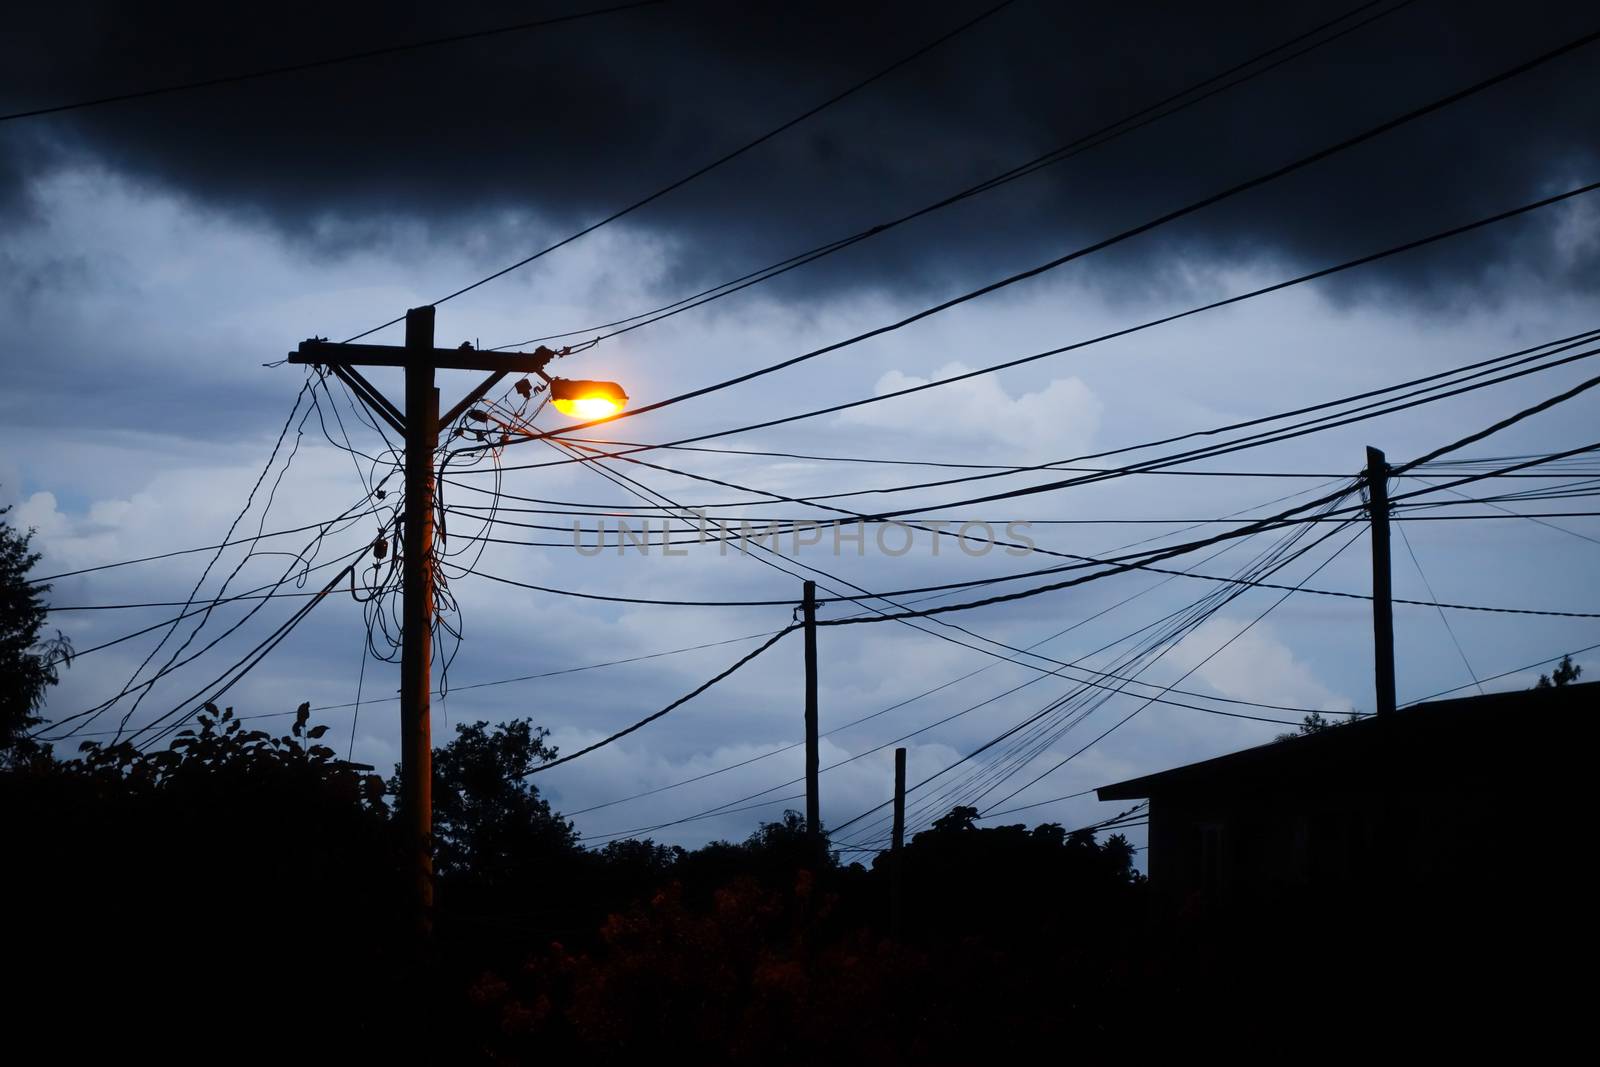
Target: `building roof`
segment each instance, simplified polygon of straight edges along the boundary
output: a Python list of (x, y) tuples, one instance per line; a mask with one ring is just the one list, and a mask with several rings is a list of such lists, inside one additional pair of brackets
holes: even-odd
[(1347, 785), (1370, 781), (1419, 785), (1444, 779), (1480, 782), (1523, 791), (1574, 773), (1592, 774), (1593, 752), (1591, 745), (1600, 706), (1600, 681), (1423, 703), (1383, 716), (1369, 715), (1356, 721), (1101, 787), (1096, 792), (1101, 801), (1137, 799), (1184, 793), (1253, 792), (1261, 789), (1322, 787), (1333, 780)]

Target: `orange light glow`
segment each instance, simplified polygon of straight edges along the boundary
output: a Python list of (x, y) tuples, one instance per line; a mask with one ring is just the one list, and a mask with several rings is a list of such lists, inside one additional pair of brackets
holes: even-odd
[(614, 382), (555, 378), (551, 382), (551, 402), (559, 413), (582, 420), (604, 419), (612, 416), (623, 410), (628, 398), (621, 386)]
[(608, 417), (622, 410), (623, 404), (608, 397), (598, 396), (575, 398), (555, 398), (552, 402), (557, 411), (565, 415), (583, 420), (590, 420)]

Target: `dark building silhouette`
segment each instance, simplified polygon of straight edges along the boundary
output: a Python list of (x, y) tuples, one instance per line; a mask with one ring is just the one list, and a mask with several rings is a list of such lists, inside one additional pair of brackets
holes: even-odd
[(1100, 788), (1101, 801), (1149, 800), (1148, 871), (1154, 906), (1165, 916), (1230, 914), (1299, 900), (1323, 903), (1388, 901), (1430, 909), (1494, 908), (1532, 895), (1551, 905), (1561, 896), (1559, 869), (1587, 838), (1599, 682), (1440, 701), (1369, 717)]

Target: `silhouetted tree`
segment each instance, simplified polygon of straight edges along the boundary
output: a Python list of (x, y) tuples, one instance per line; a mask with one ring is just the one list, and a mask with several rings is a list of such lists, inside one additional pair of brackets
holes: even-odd
[(1564, 687), (1574, 682), (1581, 676), (1582, 667), (1573, 663), (1569, 654), (1564, 656), (1554, 671), (1551, 675), (1541, 674), (1535, 688), (1541, 688)]
[(979, 812), (976, 807), (956, 806), (950, 812), (934, 821), (931, 828), (933, 832), (943, 834), (955, 833), (975, 830)]
[(41, 758), (46, 750), (26, 734), (43, 720), (36, 713), (48, 688), (58, 682), (58, 667), (71, 664), (72, 648), (70, 641), (58, 632), (54, 637), (40, 638), (48, 610), (43, 598), (50, 588), (48, 584), (29, 584), (26, 576), (41, 556), (30, 550), (32, 531), (18, 533), (3, 517), (10, 507), (0, 509), (0, 767)]
[(749, 836), (744, 844), (744, 850), (757, 860), (759, 866), (783, 868), (782, 874), (786, 875), (796, 869), (803, 868), (817, 870), (833, 866), (826, 831), (813, 839), (808, 830), (804, 816), (798, 811), (786, 810), (779, 821), (761, 823), (756, 831)]
[(660, 845), (650, 839), (639, 839), (627, 838), (609, 842), (592, 853), (613, 870), (630, 872), (636, 876), (652, 877), (663, 879), (688, 852), (680, 846)]
[[(434, 752), (433, 812), (435, 841), (435, 870), (441, 878), (467, 878), (484, 885), (515, 883), (527, 877), (553, 856), (576, 850), (578, 837), (569, 822), (555, 814), (527, 775), (530, 770), (556, 757), (556, 749), (547, 743), (548, 731), (524, 719), (494, 725), (482, 721), (456, 726), (456, 738)], [(391, 794), (399, 796), (398, 769), (389, 786)]]
[(1275, 740), (1282, 741), (1299, 737), (1315, 734), (1327, 729), (1348, 724), (1357, 720), (1353, 714), (1349, 718), (1333, 719), (1328, 717), (1319, 712), (1313, 711), (1305, 716), (1297, 729), (1293, 732), (1283, 733), (1276, 736)]
[(763, 823), (741, 843), (714, 841), (682, 856), (673, 868), (672, 878), (683, 885), (686, 899), (694, 906), (706, 906), (721, 888), (740, 878), (749, 878), (769, 889), (786, 889), (792, 886), (799, 872), (832, 874), (838, 869), (829, 850), (826, 834), (814, 842), (807, 832), (804, 815), (789, 809), (776, 821)]

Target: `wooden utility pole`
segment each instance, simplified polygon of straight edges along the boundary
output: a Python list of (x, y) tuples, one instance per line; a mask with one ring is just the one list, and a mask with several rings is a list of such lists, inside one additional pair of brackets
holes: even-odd
[(433, 361), (435, 310), (432, 306), (408, 310), (405, 323), (405, 488), (402, 535), (402, 631), (400, 708), (401, 726), (401, 823), (408, 835), (421, 922), (426, 930), (431, 921), (433, 890), (431, 838), (431, 667), (434, 607), (434, 456), (438, 442), (439, 391), (435, 386)]
[(1374, 663), (1377, 713), (1383, 714), (1395, 711), (1396, 701), (1390, 550), (1390, 510), (1388, 492), (1389, 469), (1383, 452), (1370, 446), (1366, 450), (1367, 463), (1366, 476), (1371, 527)]
[(805, 636), (805, 749), (806, 817), (807, 831), (814, 844), (821, 838), (820, 804), (818, 788), (819, 764), (818, 737), (818, 687), (815, 602), (816, 587), (814, 581), (805, 581), (803, 589), (803, 616)]
[[(544, 346), (531, 353), (481, 353), (469, 347), (442, 350), (434, 345), (435, 308), (428, 306), (407, 311), (404, 347), (337, 343), (316, 339), (305, 341), (289, 357), (289, 362), (325, 366), (376, 414), (405, 437), (405, 492), (402, 515), (401, 774), (400, 819), (408, 834), (417, 922), (424, 935), (430, 930), (433, 889), (431, 814), (431, 662), (434, 609), (434, 567), (433, 544), (435, 509), (434, 461), (442, 428), (451, 425), (508, 373), (534, 374), (550, 382), (544, 368), (557, 354)], [(489, 370), (490, 376), (441, 418), (439, 392), (433, 381), (437, 369)], [(357, 365), (402, 368), (405, 376), (403, 412), (356, 370)]]
[(904, 830), (905, 811), (906, 749), (898, 746), (895, 751), (895, 774), (891, 860), (891, 936), (897, 939), (901, 936), (903, 928)]

